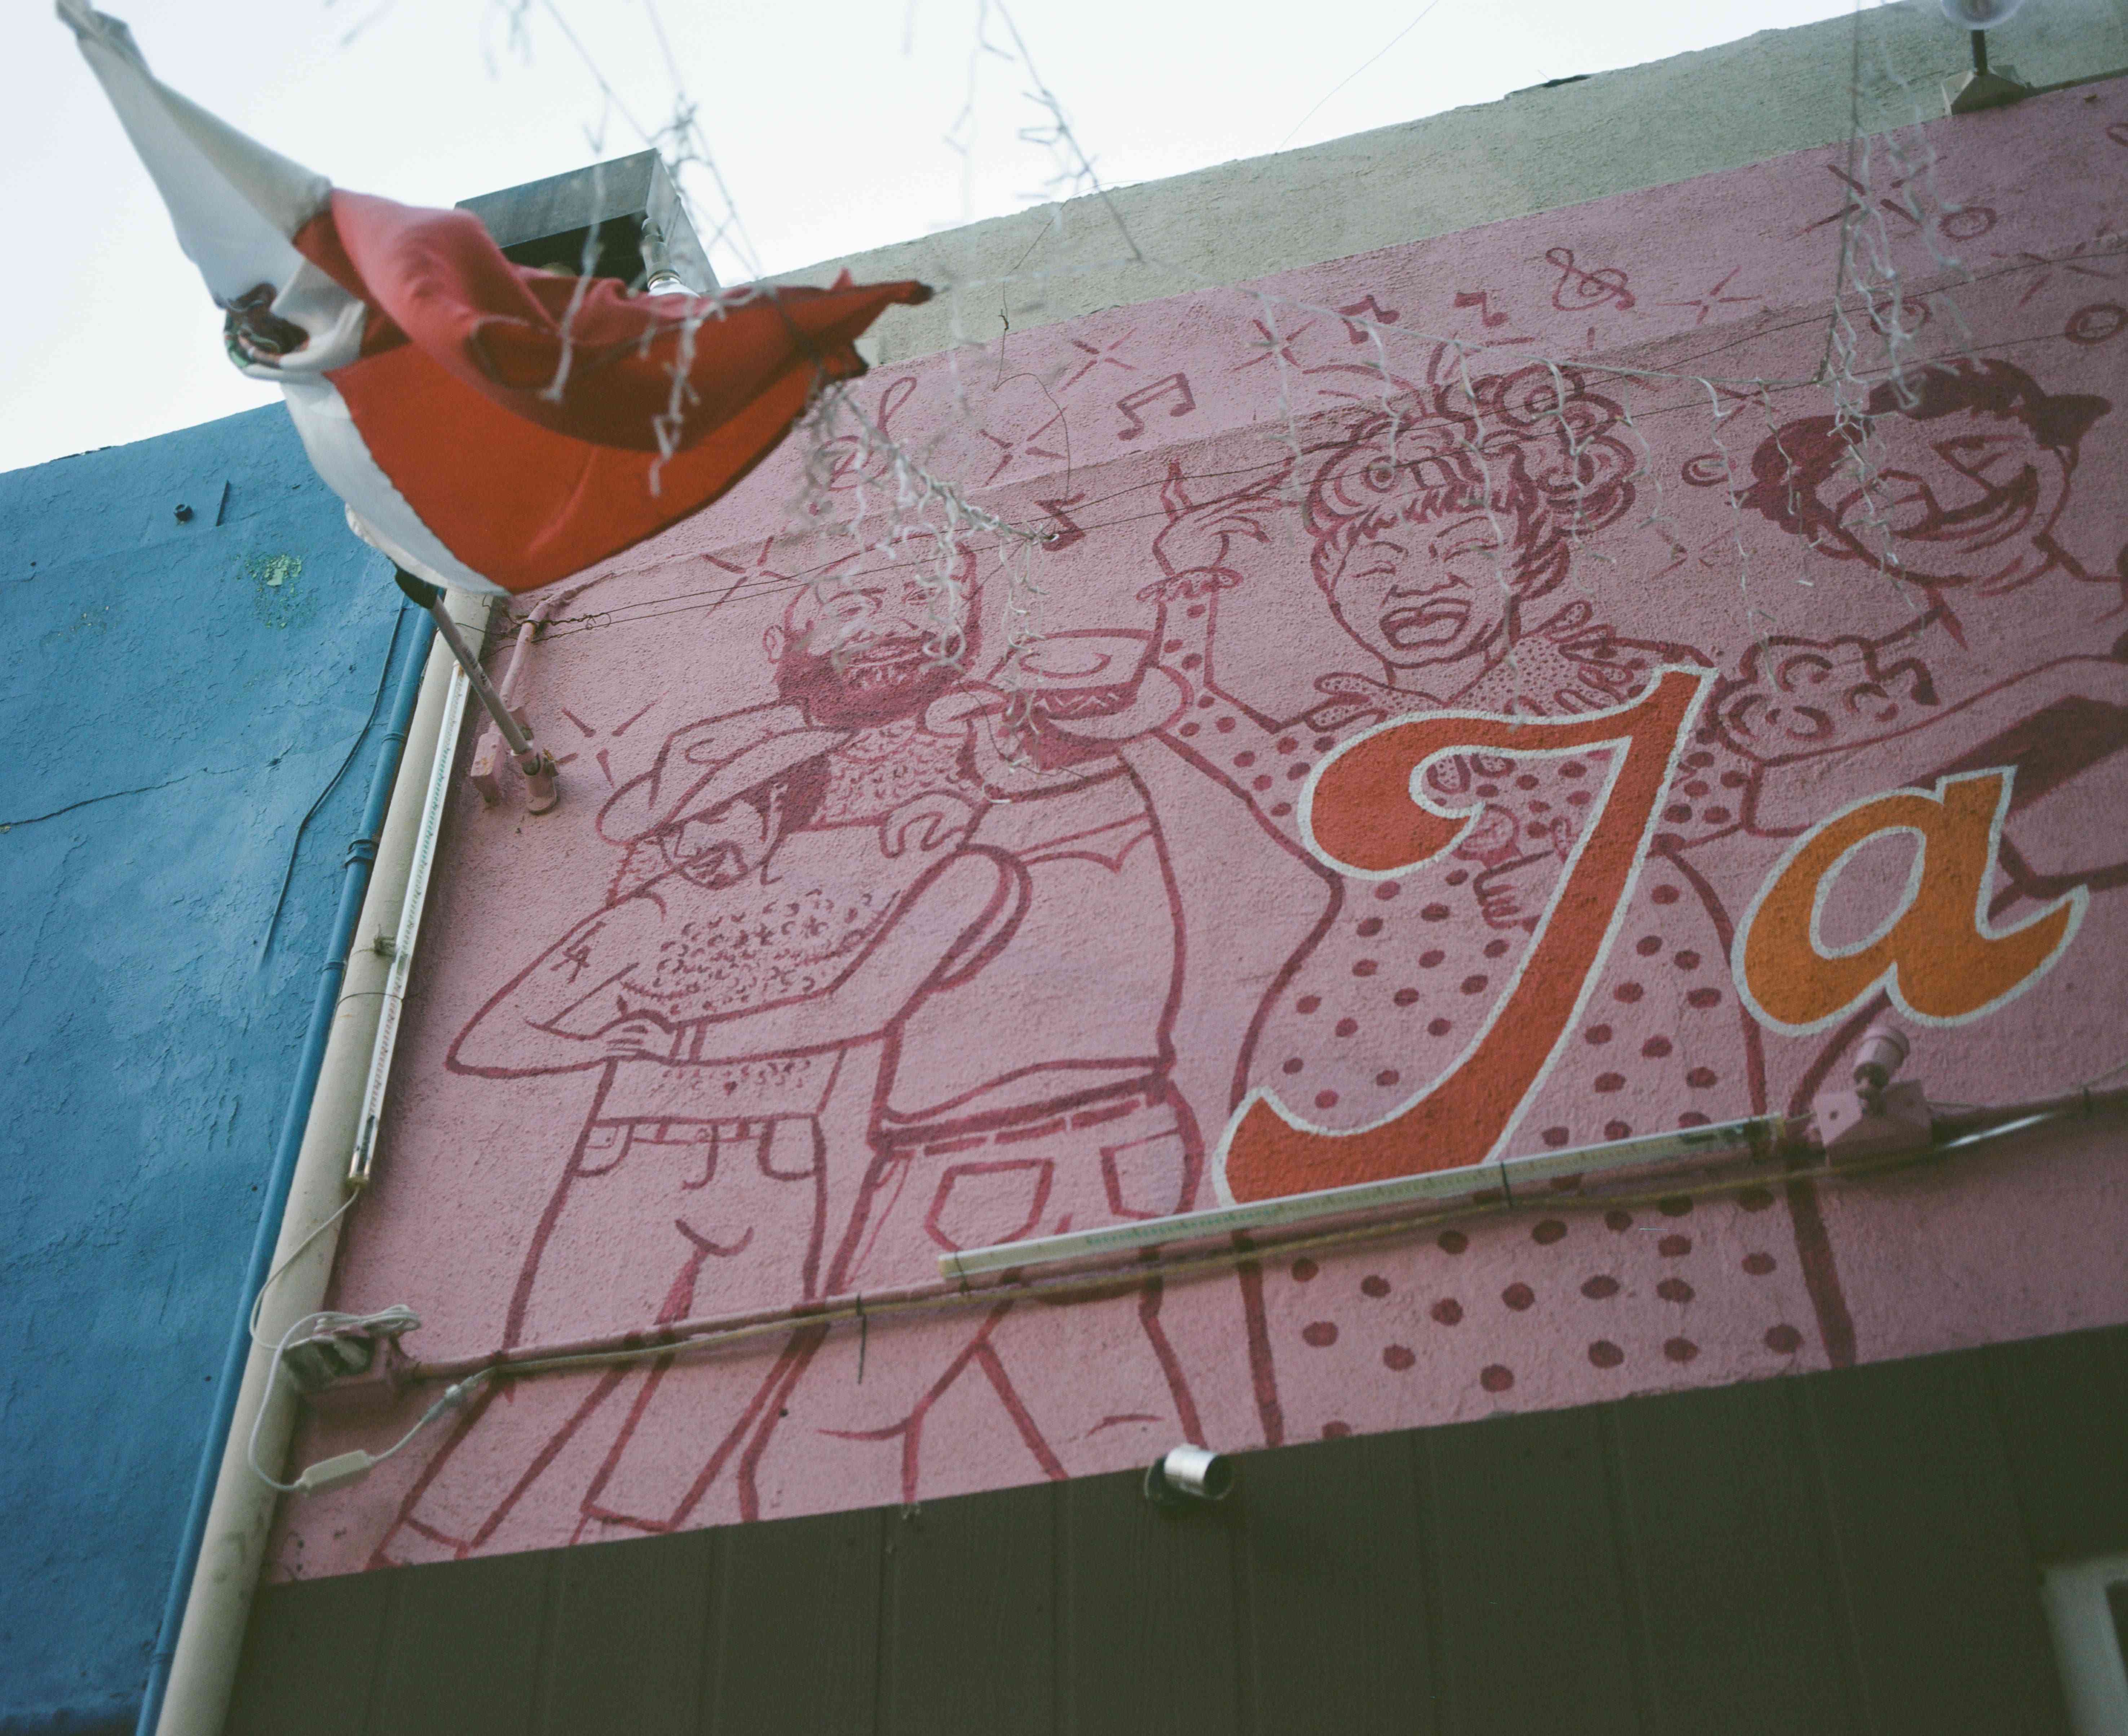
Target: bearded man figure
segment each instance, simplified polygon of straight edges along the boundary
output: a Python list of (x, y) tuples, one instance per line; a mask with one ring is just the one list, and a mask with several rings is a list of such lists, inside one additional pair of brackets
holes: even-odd
[[(983, 795), (955, 766), (962, 739), (926, 733), (920, 714), (958, 676), (932, 653), (929, 586), (900, 576), (824, 596), (803, 592), (767, 637), (782, 700), (676, 731), (648, 771), (617, 790), (599, 817), (600, 832), (626, 851), (606, 901), (502, 988), (458, 1036), (446, 1060), (453, 1071), (497, 1079), (599, 1069), (599, 1082), (584, 1126), (529, 1245), (505, 1323), (506, 1345), (819, 1297), (854, 1232), (892, 1027), (926, 991), (1017, 919), (1017, 870), (996, 851), (964, 849)], [(565, 1415), (521, 1392), (498, 1407), (484, 1391), (410, 1494), (378, 1560), (464, 1555), (495, 1541), (550, 1463), (598, 1415), (616, 1430), (578, 1525), (597, 1520), (599, 1491), (656, 1398), (669, 1365), (608, 1373)], [(779, 1360), (763, 1379), (691, 1394), (684, 1483), (713, 1482), (743, 1442), (788, 1368)], [(710, 1031), (745, 1021), (749, 1053), (724, 1061)]]

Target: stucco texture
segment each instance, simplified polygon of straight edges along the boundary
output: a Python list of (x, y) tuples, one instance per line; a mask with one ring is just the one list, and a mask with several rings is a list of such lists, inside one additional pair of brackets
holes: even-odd
[[(895, 477), (854, 439), (798, 441), (718, 510), (568, 589), (523, 689), (567, 792), (554, 816), (454, 800), (373, 1195), (342, 1247), (341, 1306), (413, 1305), (423, 1356), (466, 1356), (921, 1282), (946, 1250), (1807, 1107), (1864, 1021), (1890, 1008), (1936, 1101), (1993, 1102), (2075, 1086), (2123, 1059), (2116, 989), (2128, 922), (2120, 813), (2128, 688), (2121, 648), (2128, 309), (2114, 191), (2128, 162), (2128, 90), (2116, 81), (1912, 132), (1861, 164), (1841, 145), (1149, 306), (1114, 309), (876, 375), (862, 401), (901, 445), (1045, 543), (955, 558), (896, 527)], [(1000, 1300), (917, 1321), (798, 1327), (719, 1356), (525, 1379), (496, 1389), (366, 1482), (285, 1515), (274, 1571), (293, 1577), (930, 1496), (1137, 1465), (1186, 1436), (1236, 1449), (1747, 1378), (2126, 1319), (2117, 1133), (2002, 1144), (1915, 1179), (1697, 1189), (1607, 1202), (1575, 1192), (1404, 1239), (1118, 1288), (1064, 1307)], [(389, 1440), (416, 1411), (310, 1426), (304, 1457)]]
[[(379, 557), (352, 538), (278, 407), (0, 477), (0, 878), (8, 907), (1, 930), (0, 1330), (9, 1349), (1, 1381), (0, 1729), (87, 1729), (133, 1717), (255, 1221), (259, 1192), (287, 1097), (369, 760), (362, 753), (297, 841), (297, 828), (364, 730), (400, 603)], [(292, 851), (293, 869), (270, 947), (268, 931)]]

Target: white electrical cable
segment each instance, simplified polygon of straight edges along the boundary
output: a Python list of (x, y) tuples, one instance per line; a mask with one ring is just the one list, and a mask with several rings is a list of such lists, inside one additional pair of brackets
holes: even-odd
[(2019, 1132), (2060, 1119), (2076, 1112), (2066, 1109), (2057, 1109), (2038, 1113), (1965, 1134), (1931, 1147), (1926, 1155), (1936, 1156)]
[(258, 1330), (265, 1297), (273, 1286), (353, 1205), (360, 1196), (360, 1188), (350, 1188), (346, 1199), (325, 1219), (321, 1221), (290, 1254), (276, 1265), (264, 1281), (251, 1307), (248, 1329), (254, 1344), (264, 1344)]
[(259, 1435), (270, 1403), (286, 1351), (300, 1335), (322, 1330), (333, 1333), (390, 1330), (399, 1333), (419, 1326), (419, 1317), (403, 1304), (374, 1312), (361, 1316), (325, 1310), (298, 1317), (286, 1330), (277, 1345), (265, 1393), (255, 1414), (245, 1452), (248, 1468), (264, 1485), (283, 1494), (314, 1494), (358, 1480), (371, 1469), (401, 1450), (432, 1421), (463, 1402), (474, 1387), (487, 1378), (487, 1371), (482, 1370), (449, 1387), (398, 1440), (378, 1454), (359, 1449), (307, 1466), (293, 1482), (283, 1482), (268, 1473), (257, 1461)]

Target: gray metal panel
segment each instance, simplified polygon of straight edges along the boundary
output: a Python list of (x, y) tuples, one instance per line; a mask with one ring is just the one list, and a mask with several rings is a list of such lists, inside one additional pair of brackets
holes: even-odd
[(230, 1736), (322, 1728), (390, 1736), (686, 1731), (701, 1736), (986, 1732), (1339, 1732), (1341, 1736), (1676, 1736), (1917, 1732), (1930, 1736), (2057, 1736), (2066, 1730), (2036, 1586), (2035, 1547), (2078, 1554), (2111, 1543), (2128, 1492), (2121, 1439), (2128, 1327), (1828, 1373), (1245, 1454), (1235, 1495), (1215, 1509), (1177, 1515), (1149, 1507), (1133, 1472), (927, 1502), (265, 1587), (255, 1606)]
[(662, 228), (673, 266), (691, 287), (707, 292), (717, 283), (677, 187), (658, 152), (647, 150), (462, 201), (458, 206), (477, 216), (503, 251), (519, 262), (575, 268), (587, 231), (598, 226), (597, 268), (602, 273), (634, 277), (640, 275), (639, 245), (646, 221)]

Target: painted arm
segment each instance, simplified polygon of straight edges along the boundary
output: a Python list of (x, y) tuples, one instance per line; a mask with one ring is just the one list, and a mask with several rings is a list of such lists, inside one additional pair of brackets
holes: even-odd
[(1161, 605), (1155, 633), (1158, 663), (1184, 690), (1183, 706), (1160, 738), (1251, 807), (1262, 823), (1290, 838), (1297, 839), (1299, 790), (1323, 741), (1359, 714), (1348, 711), (1333, 728), (1323, 728), (1325, 705), (1284, 723), (1245, 703), (1219, 685), (1214, 646), (1222, 595), (1243, 582), (1237, 559), (1248, 543), (1267, 544), (1276, 515), (1292, 508), (1283, 493), (1290, 467), (1282, 466), (1228, 496), (1199, 505), (1188, 501), (1179, 471), (1172, 467), (1161, 495), (1169, 520), (1154, 540), (1153, 553), (1162, 576), (1141, 593)]
[(654, 950), (663, 911), (653, 894), (640, 893), (582, 923), (507, 984), (460, 1033), (446, 1055), (446, 1065), (453, 1071), (495, 1079), (532, 1076), (589, 1068), (614, 1059), (668, 1059), (675, 1050), (678, 1033), (655, 1016), (630, 1006), (619, 984), (632, 969)]
[(1062, 715), (1062, 708), (1044, 704), (1042, 693), (1031, 690), (1019, 696), (986, 684), (971, 684), (935, 702), (925, 716), (926, 728), (938, 733), (965, 731), (974, 771), (993, 798), (1013, 799), (1057, 793), (1115, 773), (1115, 747), (1156, 734), (1177, 719), (1190, 695), (1187, 682), (1156, 663), (1141, 666), (1121, 702), (1109, 709)]
[(1754, 829), (1776, 833), (1803, 830), (1856, 791), (1875, 791), (1912, 785), (1960, 761), (2012, 727), (2064, 700), (2080, 699), (2128, 709), (2128, 666), (2107, 657), (2075, 657), (2043, 665), (1948, 710), (1926, 713), (1899, 729), (1856, 743), (1769, 764), (1760, 774), (1750, 814)]
[(805, 728), (804, 714), (794, 705), (770, 704), (698, 722), (672, 734), (663, 746), (651, 769), (620, 786), (607, 801), (596, 819), (598, 830), (610, 843), (633, 843), (655, 831), (662, 816), (688, 785), (706, 780), (718, 766), (742, 751), (773, 736)]
[(1247, 805), (1263, 824), (1290, 840), (1299, 842), (1299, 794), (1323, 738), (1311, 733), (1304, 719), (1283, 725), (1219, 688), (1213, 670), (1212, 649), (1218, 599), (1209, 595), (1193, 600), (1180, 597), (1166, 605), (1162, 625), (1161, 666), (1184, 685), (1189, 697), (1174, 720), (1159, 733), (1160, 739)]

